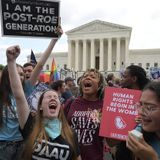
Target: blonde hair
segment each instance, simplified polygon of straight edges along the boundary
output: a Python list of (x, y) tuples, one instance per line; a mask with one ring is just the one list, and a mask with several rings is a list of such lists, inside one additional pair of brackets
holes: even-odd
[[(46, 143), (47, 142), (49, 137), (48, 136), (44, 128), (43, 121), (43, 112), (44, 111), (40, 110), (40, 106), (41, 106), (44, 95), (48, 90), (44, 92), (43, 92), (39, 99), (38, 108), (37, 114), (35, 118), (35, 122), (33, 128), (33, 129), (26, 142), (25, 147), (24, 160), (28, 160), (31, 159), (32, 155), (33, 152), (37, 144), (38, 143), (42, 143), (42, 139), (45, 139)], [(75, 139), (72, 131), (65, 117), (63, 110), (63, 109), (61, 106), (58, 117), (61, 122), (62, 122), (62, 126), (61, 135), (71, 146), (73, 150), (73, 158), (71, 159), (75, 160), (77, 159), (76, 152), (75, 148), (76, 149), (77, 148), (75, 143), (74, 140)], [(57, 91), (51, 90), (55, 92)], [(39, 141), (36, 143), (34, 142)], [(47, 146), (47, 143), (46, 144)]]

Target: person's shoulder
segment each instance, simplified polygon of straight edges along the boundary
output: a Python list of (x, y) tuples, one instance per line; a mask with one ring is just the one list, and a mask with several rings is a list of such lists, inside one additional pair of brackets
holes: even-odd
[(34, 88), (36, 86), (32, 85), (32, 84), (30, 80), (24, 80), (23, 84), (23, 88), (30, 88), (30, 87)]

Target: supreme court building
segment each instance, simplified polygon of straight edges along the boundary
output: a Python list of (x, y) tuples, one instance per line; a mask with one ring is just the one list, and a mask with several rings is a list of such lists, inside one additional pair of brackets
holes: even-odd
[(129, 51), (129, 44), (132, 28), (126, 26), (118, 25), (98, 20), (96, 20), (91, 22), (74, 29), (67, 32), (66, 33), (68, 37), (68, 67), (70, 68), (74, 68), (76, 72), (77, 71), (84, 71), (88, 68), (96, 68), (100, 70), (101, 71), (118, 71), (128, 65)]
[[(129, 65), (133, 64), (138, 65), (142, 67), (146, 70), (149, 70), (150, 67), (160, 67), (160, 48), (152, 49), (135, 49), (129, 50), (129, 46), (131, 35), (132, 28), (125, 26), (111, 23), (99, 20), (96, 20), (85, 24), (66, 32), (68, 40), (68, 52), (59, 52), (51, 54), (44, 67), (44, 70), (50, 70), (53, 58), (54, 56), (57, 66), (58, 64), (58, 70), (62, 70), (64, 63), (70, 69), (75, 72), (83, 72), (89, 68), (96, 68), (103, 72), (118, 72), (123, 69)], [(41, 55), (40, 54), (36, 54), (37, 61)], [(29, 55), (28, 60), (29, 62)]]

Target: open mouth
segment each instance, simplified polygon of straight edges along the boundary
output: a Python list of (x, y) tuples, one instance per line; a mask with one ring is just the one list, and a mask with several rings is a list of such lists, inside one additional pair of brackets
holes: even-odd
[(84, 83), (84, 87), (87, 88), (92, 86), (92, 84), (88, 82), (86, 83)]
[(49, 107), (49, 109), (56, 109), (57, 107), (57, 105), (55, 104), (50, 104)]
[(31, 76), (26, 76), (26, 79), (29, 79), (30, 77)]

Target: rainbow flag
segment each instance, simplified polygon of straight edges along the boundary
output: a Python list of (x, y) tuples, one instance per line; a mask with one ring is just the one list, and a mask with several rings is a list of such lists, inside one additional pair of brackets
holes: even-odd
[(54, 59), (53, 57), (52, 63), (50, 77), (50, 82), (53, 81), (53, 82), (59, 80), (60, 80), (60, 78), (59, 73), (58, 73), (56, 64)]
[(50, 71), (41, 71), (40, 75), (39, 76), (39, 80), (42, 82), (49, 83), (50, 81)]

